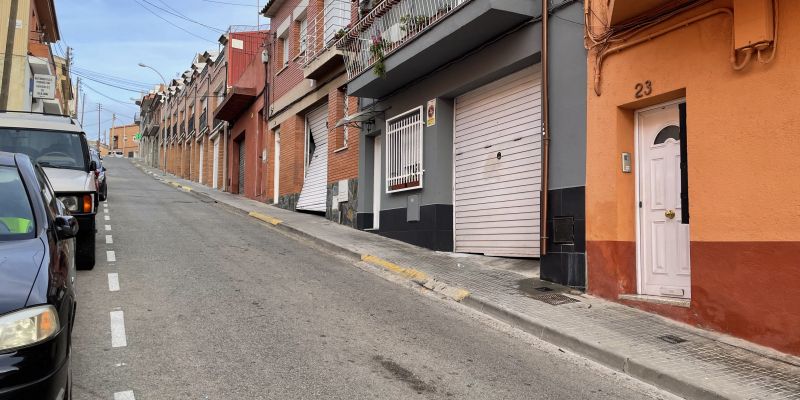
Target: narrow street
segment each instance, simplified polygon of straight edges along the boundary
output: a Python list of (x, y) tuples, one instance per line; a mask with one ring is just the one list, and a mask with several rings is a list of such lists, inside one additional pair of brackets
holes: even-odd
[(78, 273), (78, 311), (73, 343), (74, 395), (76, 399), (124, 398), (129, 390), (139, 399), (368, 398), (390, 399), (415, 398), (625, 399), (670, 398), (667, 394), (537, 340), (457, 304), (417, 292), (294, 239), (242, 215), (156, 181), (123, 159), (106, 158), (109, 184), (108, 204), (98, 219), (98, 263), (94, 270)]

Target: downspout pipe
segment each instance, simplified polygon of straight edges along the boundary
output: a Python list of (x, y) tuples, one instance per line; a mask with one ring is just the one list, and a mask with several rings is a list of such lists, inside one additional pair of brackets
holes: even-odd
[(542, 35), (541, 52), (542, 74), (541, 107), (542, 105), (542, 173), (540, 203), (540, 257), (547, 255), (547, 245), (548, 233), (547, 228), (549, 160), (549, 146), (550, 142), (549, 125), (548, 69), (548, 32), (549, 0), (542, 0)]

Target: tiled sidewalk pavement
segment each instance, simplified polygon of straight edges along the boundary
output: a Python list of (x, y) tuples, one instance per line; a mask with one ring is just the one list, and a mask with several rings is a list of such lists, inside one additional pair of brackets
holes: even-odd
[[(194, 192), (246, 212), (255, 211), (279, 220), (278, 226), (311, 238), (326, 246), (354, 256), (373, 255), (405, 268), (415, 269), (451, 286), (467, 290), (470, 294), (462, 302), (514, 325), (552, 343), (687, 398), (776, 399), (800, 399), (800, 358), (785, 356), (770, 357), (768, 353), (756, 352), (718, 340), (722, 336), (670, 321), (658, 316), (586, 295), (568, 295), (580, 301), (554, 306), (532, 298), (536, 291), (520, 290), (520, 283), (536, 286), (560, 287), (528, 278), (514, 272), (489, 268), (483, 265), (479, 256), (461, 258), (423, 249), (366, 232), (348, 228), (315, 216), (288, 211), (167, 175), (165, 179)], [(159, 172), (141, 167), (159, 176)]]

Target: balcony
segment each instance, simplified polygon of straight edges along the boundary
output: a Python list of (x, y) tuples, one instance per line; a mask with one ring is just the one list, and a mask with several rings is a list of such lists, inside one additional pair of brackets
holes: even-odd
[(351, 3), (346, 0), (333, 0), (325, 3), (325, 8), (312, 17), (307, 18), (307, 23), (304, 31), (301, 31), (301, 37), (305, 37), (305, 51), (301, 59), (301, 63), (304, 70), (304, 77), (308, 79), (317, 79), (343, 65), (342, 53), (334, 46), (339, 39), (343, 37), (347, 30), (351, 17)]
[(208, 121), (207, 110), (204, 109), (201, 114), (200, 117), (200, 123), (199, 121), (200, 127), (199, 131), (202, 135), (207, 129), (208, 125)]
[(380, 98), (432, 72), (437, 68), (463, 55), (485, 43), (541, 14), (539, 2), (528, 0), (384, 0), (353, 26), (335, 45), (343, 51), (349, 82), (348, 95), (371, 98)]
[(188, 125), (187, 136), (193, 136), (195, 132), (195, 114), (191, 114), (190, 118), (188, 121)]

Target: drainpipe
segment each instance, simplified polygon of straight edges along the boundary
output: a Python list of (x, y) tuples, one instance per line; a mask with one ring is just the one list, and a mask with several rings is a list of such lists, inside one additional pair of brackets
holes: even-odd
[(548, 27), (549, 7), (548, 0), (542, 0), (542, 37), (541, 52), (542, 74), (542, 89), (541, 93), (542, 97), (541, 103), (542, 107), (542, 185), (540, 199), (540, 214), (541, 218), (540, 227), (540, 257), (547, 254), (547, 243), (548, 233), (547, 229), (548, 201), (549, 149), (550, 139), (549, 130), (548, 83)]

